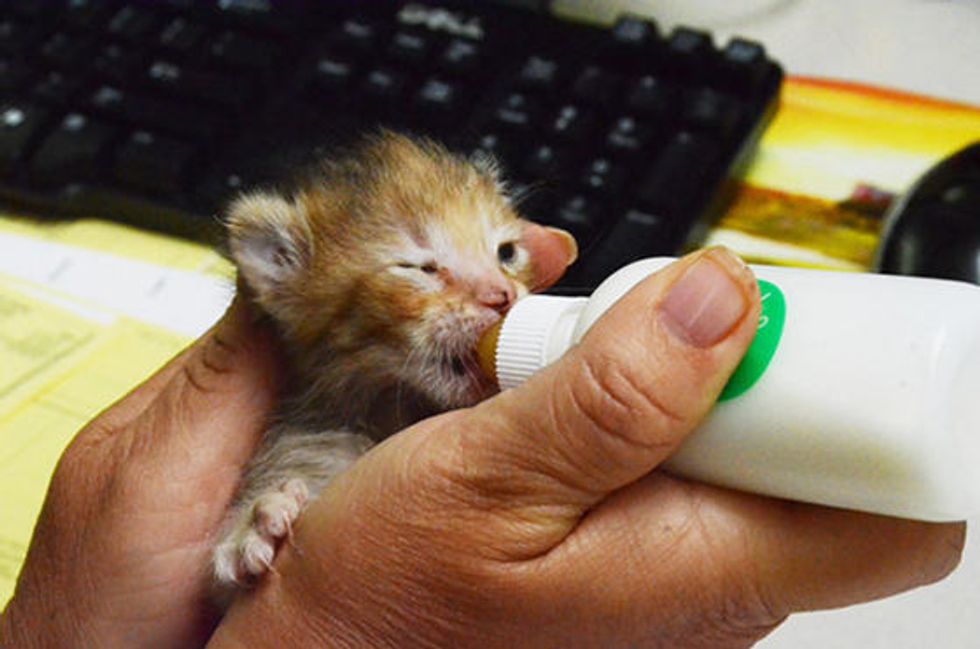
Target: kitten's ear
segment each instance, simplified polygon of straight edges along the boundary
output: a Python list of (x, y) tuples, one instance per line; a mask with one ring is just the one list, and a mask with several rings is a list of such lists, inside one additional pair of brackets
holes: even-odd
[(531, 262), (532, 279), (529, 287), (531, 291), (539, 291), (547, 288), (554, 284), (577, 258), (578, 250), (576, 241), (572, 235), (561, 229), (526, 222), (521, 235), (521, 244), (528, 251)]
[(229, 209), (227, 223), (231, 255), (249, 287), (254, 291), (259, 303), (266, 308), (272, 306), (285, 287), (301, 273), (308, 265), (311, 252), (311, 235), (307, 218), (302, 207), (276, 194), (262, 193), (253, 193), (241, 196), (232, 203)]

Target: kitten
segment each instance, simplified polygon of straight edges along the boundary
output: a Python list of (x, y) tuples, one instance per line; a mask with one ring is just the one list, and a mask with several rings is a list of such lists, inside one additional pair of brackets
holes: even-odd
[(292, 194), (254, 193), (241, 196), (229, 207), (228, 226), (231, 255), (257, 307), (274, 321), (290, 362), (290, 385), (256, 456), (248, 466), (222, 539), (214, 551), (214, 573), (220, 588), (251, 583), (269, 569), (276, 550), (307, 500), (380, 440), (415, 421), (447, 409), (472, 405), (495, 390), (478, 368), (473, 353), (478, 336), (500, 318), (517, 298), (552, 284), (576, 256), (575, 240), (567, 233), (518, 219), (492, 164), (488, 159), (466, 160), (431, 142), (385, 132), (369, 138), (342, 158), (327, 161)]

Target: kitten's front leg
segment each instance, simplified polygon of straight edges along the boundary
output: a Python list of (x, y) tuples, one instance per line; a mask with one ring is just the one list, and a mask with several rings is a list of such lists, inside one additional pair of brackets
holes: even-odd
[(367, 437), (350, 433), (331, 431), (315, 433), (302, 432), (294, 427), (281, 426), (270, 430), (262, 449), (249, 465), (222, 537), (215, 549), (213, 558), (215, 578), (220, 591), (251, 584), (269, 570), (278, 547), (292, 532), (292, 525), (309, 499), (314, 498), (335, 477), (347, 468), (370, 448), (371, 442)]

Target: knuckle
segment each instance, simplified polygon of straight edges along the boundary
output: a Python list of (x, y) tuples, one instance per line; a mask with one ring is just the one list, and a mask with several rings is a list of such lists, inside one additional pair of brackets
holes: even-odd
[(709, 590), (713, 584), (716, 596), (708, 600), (709, 609), (703, 613), (703, 627), (707, 635), (717, 642), (736, 643), (732, 646), (752, 646), (785, 621), (789, 614), (778, 598), (764, 586), (764, 580), (748, 571), (715, 564), (706, 568)]
[(220, 391), (223, 385), (224, 377), (234, 371), (235, 363), (239, 353), (237, 346), (225, 339), (218, 333), (214, 333), (204, 340), (182, 367), (182, 373), (186, 381), (199, 391), (206, 394)]
[(743, 593), (739, 596), (731, 596), (723, 600), (713, 613), (706, 616), (705, 633), (712, 640), (724, 643), (724, 646), (751, 647), (785, 621), (788, 615), (778, 613), (768, 605), (764, 598), (747, 596)]
[(654, 386), (640, 382), (628, 371), (624, 371), (614, 358), (597, 358), (582, 354), (575, 365), (577, 369), (567, 384), (567, 396), (571, 404), (572, 415), (584, 417), (590, 426), (603, 438), (613, 443), (625, 446), (629, 449), (649, 452), (670, 445), (671, 433), (683, 419), (670, 409), (657, 394)]
[[(567, 521), (572, 515), (570, 506), (548, 503), (540, 491), (543, 482), (555, 480), (554, 476), (533, 462), (522, 459), (525, 454), (534, 455), (530, 448), (520, 449), (486, 444), (460, 430), (468, 424), (460, 420), (459, 427), (453, 426), (453, 434), (442, 437), (439, 442), (416, 450), (420, 457), (405, 459), (412, 466), (425, 466), (425, 471), (414, 471), (404, 490), (404, 500), (412, 510), (412, 530), (428, 538), (427, 543), (444, 543), (443, 557), (450, 558), (461, 548), (471, 548), (467, 552), (471, 557), (494, 563), (522, 560), (540, 554), (547, 541), (540, 531), (552, 528), (554, 523)], [(404, 515), (394, 523), (404, 528)], [(493, 426), (493, 422), (486, 420), (484, 425)]]

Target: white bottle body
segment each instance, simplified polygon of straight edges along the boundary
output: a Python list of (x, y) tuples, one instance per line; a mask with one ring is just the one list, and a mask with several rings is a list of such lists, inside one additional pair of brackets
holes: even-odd
[[(757, 266), (754, 273), (782, 290), (786, 307), (782, 334), (768, 367), (745, 393), (715, 405), (711, 413), (664, 466), (676, 474), (727, 487), (784, 498), (923, 520), (956, 520), (980, 513), (980, 287), (954, 281)], [(654, 259), (633, 263), (607, 279), (587, 301), (571, 302), (549, 331), (540, 366), (548, 364), (577, 341), (610, 306), (637, 283), (672, 260)], [(498, 369), (506, 352), (498, 346)], [(500, 341), (508, 334), (505, 320)]]

